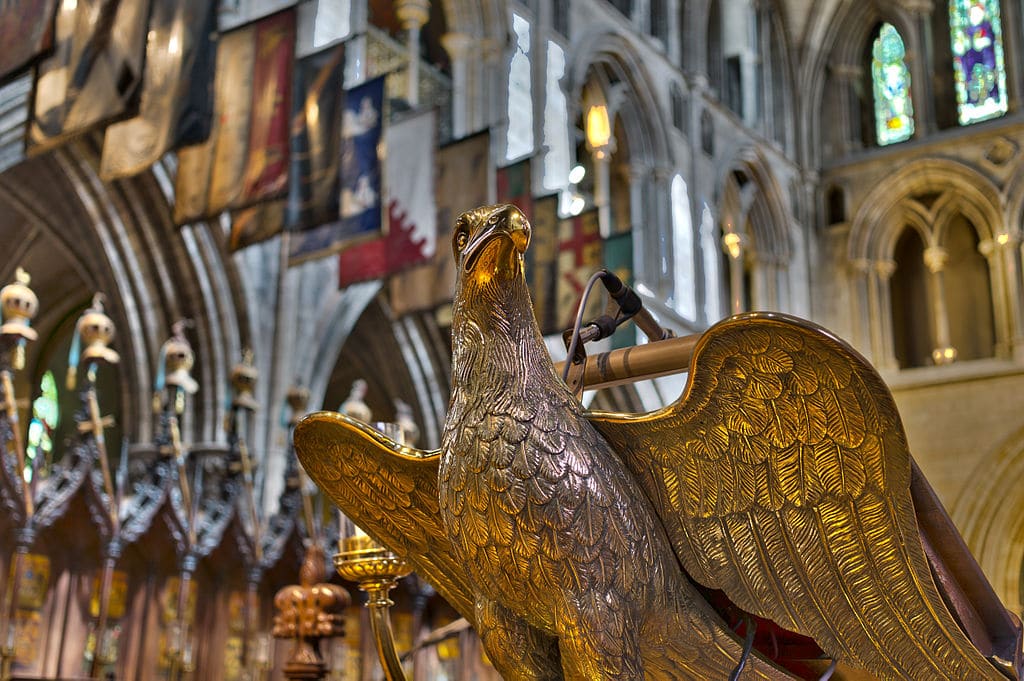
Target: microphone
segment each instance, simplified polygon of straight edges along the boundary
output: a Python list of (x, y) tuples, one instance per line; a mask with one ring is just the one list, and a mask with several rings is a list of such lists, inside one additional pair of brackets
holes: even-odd
[(663, 328), (643, 305), (641, 298), (633, 289), (626, 285), (614, 274), (606, 270), (602, 270), (601, 280), (609, 294), (618, 304), (624, 317), (623, 321), (632, 317), (636, 324), (651, 342), (673, 338), (675, 333)]

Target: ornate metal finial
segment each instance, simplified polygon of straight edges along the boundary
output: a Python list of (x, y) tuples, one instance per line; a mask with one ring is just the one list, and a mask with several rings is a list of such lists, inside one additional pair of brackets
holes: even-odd
[(249, 411), (255, 411), (259, 406), (253, 394), (258, 373), (253, 363), (254, 359), (253, 351), (249, 348), (244, 348), (242, 360), (232, 368), (230, 379), (233, 391), (232, 407), (245, 409)]
[(340, 586), (326, 583), (325, 556), (323, 549), (316, 542), (311, 542), (307, 548), (304, 562), (300, 570), (300, 585), (291, 585), (280, 590), (275, 596), (274, 603), (278, 613), (274, 619), (273, 636), (277, 638), (292, 639), (294, 644), (288, 660), (284, 666), (285, 677), (289, 679), (302, 679), (312, 681), (324, 678), (328, 670), (320, 654), (320, 639), (344, 635), (344, 611), (350, 601), (348, 593)]
[(0, 335), (31, 341), (37, 340), (38, 333), (29, 325), (38, 311), (38, 298), (29, 286), (31, 278), (25, 270), (19, 267), (16, 271), (15, 282), (7, 285), (0, 289), (0, 308), (2, 312), (3, 323), (0, 327)]
[(198, 390), (199, 384), (190, 374), (195, 358), (193, 350), (184, 333), (185, 328), (191, 325), (191, 320), (179, 320), (172, 325), (172, 335), (165, 343), (162, 350), (164, 357), (164, 365), (166, 373), (164, 380), (165, 385), (180, 388), (188, 394), (195, 394)]
[(291, 411), (288, 423), (289, 427), (293, 427), (301, 417), (305, 414), (309, 397), (309, 390), (296, 382), (288, 391), (286, 395), (286, 400)]
[(115, 327), (113, 321), (104, 311), (105, 294), (95, 293), (92, 304), (78, 319), (69, 356), (67, 383), (69, 389), (74, 389), (77, 383), (77, 370), (80, 362), (91, 364), (98, 363), (117, 364), (120, 358), (117, 352), (108, 347), (115, 335)]
[(339, 412), (369, 424), (372, 420), (372, 412), (369, 407), (364, 401), (367, 391), (367, 382), (363, 379), (356, 379), (352, 384), (349, 395), (339, 408)]

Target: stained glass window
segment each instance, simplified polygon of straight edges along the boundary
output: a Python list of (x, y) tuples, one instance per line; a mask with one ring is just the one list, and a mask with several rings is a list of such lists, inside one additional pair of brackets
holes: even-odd
[(911, 137), (914, 130), (913, 111), (910, 87), (910, 74), (905, 61), (905, 49), (903, 41), (895, 27), (885, 22), (881, 27), (872, 49), (872, 76), (875, 111), (876, 135), (879, 146), (905, 141)]
[(1007, 97), (999, 4), (998, 0), (950, 0), (949, 8), (951, 44), (960, 124), (964, 125), (1002, 115), (1007, 111)]
[(33, 403), (33, 415), (29, 425), (26, 469), (23, 473), (27, 482), (31, 480), (34, 471), (45, 466), (53, 447), (52, 436), (59, 422), (60, 415), (56, 382), (52, 371), (46, 371), (41, 381), (41, 394)]

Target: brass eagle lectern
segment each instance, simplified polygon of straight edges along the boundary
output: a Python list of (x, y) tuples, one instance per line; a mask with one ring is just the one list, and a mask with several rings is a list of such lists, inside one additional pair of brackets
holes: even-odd
[(327, 411), (304, 418), (295, 431), (296, 451), (310, 475), (357, 524), (408, 562), (475, 626), (492, 661), (505, 679), (726, 679), (743, 661), (741, 679), (800, 678), (802, 669), (762, 646), (749, 656), (721, 613), (742, 611), (787, 635), (813, 639), (823, 656), (886, 679), (998, 679), (1019, 674), (1019, 627), (1001, 607), (992, 614), (990, 589), (969, 570), (965, 588), (919, 526), (914, 467), (895, 405), (880, 377), (854, 350), (813, 324), (781, 315), (755, 314), (728, 319), (706, 332), (693, 350), (688, 387), (676, 404), (642, 415), (586, 412), (555, 372), (534, 319), (523, 268), (531, 227), (516, 207), (481, 207), (459, 217), (452, 238), (458, 273), (453, 325), (452, 393), (440, 451), (427, 452), (400, 445), (361, 423)]

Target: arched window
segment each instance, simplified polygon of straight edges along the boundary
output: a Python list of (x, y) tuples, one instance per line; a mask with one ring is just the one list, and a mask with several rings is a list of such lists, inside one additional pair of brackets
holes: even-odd
[(957, 215), (947, 226), (944, 244), (948, 257), (943, 274), (946, 307), (950, 323), (950, 344), (956, 351), (956, 358), (961, 361), (993, 357), (995, 353), (995, 337), (990, 274), (987, 260), (979, 251), (979, 240), (975, 227), (961, 215)]
[(513, 41), (513, 51), (509, 65), (507, 101), (508, 124), (505, 157), (510, 160), (518, 159), (532, 152), (534, 148), (530, 49), (531, 45), (531, 27), (528, 18), (513, 13), (512, 21)]
[(649, 0), (650, 35), (660, 41), (663, 47), (667, 49), (668, 41), (668, 9), (666, 0)]
[(1003, 115), (1007, 110), (1007, 95), (999, 4), (998, 0), (950, 0), (949, 8), (950, 38), (960, 125), (964, 125)]
[(676, 309), (688, 320), (695, 321), (697, 316), (696, 299), (697, 284), (694, 259), (694, 233), (687, 184), (681, 175), (677, 174), (672, 179), (671, 192), (674, 255), (674, 300)]
[(53, 371), (48, 370), (44, 373), (40, 385), (41, 394), (32, 402), (32, 418), (29, 424), (28, 433), (26, 470), (23, 474), (27, 480), (31, 480), (34, 473), (37, 469), (44, 467), (52, 460), (53, 442), (55, 433), (60, 421), (60, 409), (57, 386)]
[(872, 52), (871, 75), (873, 87), (876, 138), (879, 145), (884, 145), (905, 141), (913, 135), (914, 129), (913, 110), (910, 87), (910, 73), (905, 61), (905, 49), (903, 41), (897, 30), (890, 23), (883, 23), (880, 28), (878, 34), (873, 43)]
[(907, 227), (899, 237), (894, 250), (895, 269), (891, 283), (891, 305), (894, 353), (900, 369), (925, 366), (930, 364), (932, 348), (928, 310), (927, 275), (924, 258), (924, 245), (918, 231)]

